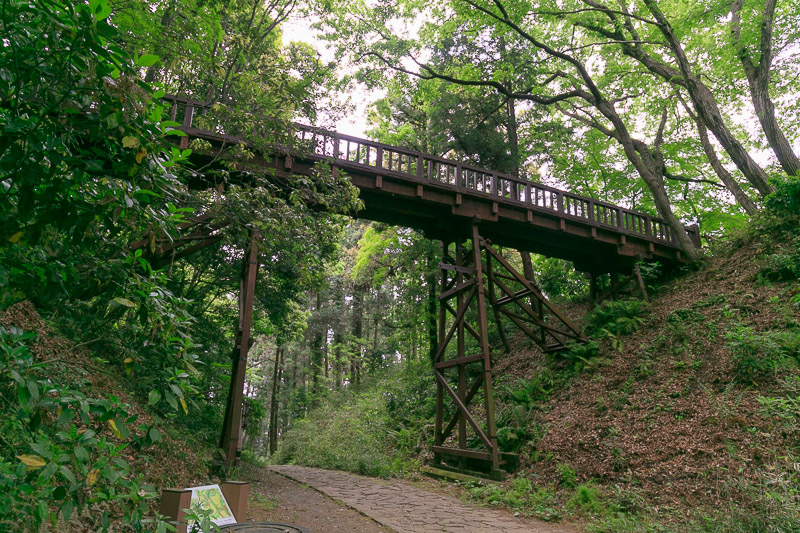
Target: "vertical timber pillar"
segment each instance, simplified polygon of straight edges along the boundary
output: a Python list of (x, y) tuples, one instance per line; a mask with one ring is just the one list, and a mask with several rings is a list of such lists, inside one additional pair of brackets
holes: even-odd
[[(488, 329), (482, 255), (481, 250), (481, 239), (478, 232), (478, 224), (473, 222), (472, 231), (472, 237), (477, 296), (477, 304), (481, 355), (483, 359), (483, 379), (488, 437), (491, 442), (491, 459), (493, 472), (499, 472), (499, 454), (495, 416), (495, 407), (493, 395), (492, 380), (491, 357), (490, 348), (488, 340)], [(487, 262), (491, 260), (487, 255)]]
[(249, 247), (245, 252), (244, 266), (240, 282), (239, 307), (239, 319), (233, 353), (231, 381), (220, 443), (220, 447), (224, 453), (224, 466), (228, 468), (239, 463), (241, 451), (243, 396), (248, 353), (251, 343), (251, 331), (253, 314), (255, 286), (258, 267), (257, 234), (253, 234)]
[[(495, 419), (495, 410), (492, 386), (492, 371), (487, 319), (488, 315), (486, 289), (488, 278), (483, 265), (483, 242), (479, 235), (476, 222), (471, 231), (453, 243), (442, 243), (442, 277), (440, 289), (439, 344), (433, 367), (437, 383), (434, 454), (434, 463), (446, 468), (481, 469), (496, 478), (502, 477)], [(479, 418), (470, 409), (471, 402), (478, 397), (479, 389), (483, 389), (484, 411)], [(483, 449), (470, 447), (468, 436), (470, 430), (480, 441)]]
[[(435, 425), (434, 434), (434, 444), (435, 448), (442, 447), (444, 440), (443, 434), (444, 400), (444, 392), (443, 385), (437, 380)], [(443, 302), (439, 306), (437, 351), (433, 361), (434, 365), (443, 359), (446, 342), (447, 311)], [(442, 241), (441, 245), (442, 251), (442, 261), (441, 265), (445, 265), (448, 260), (448, 251), (450, 246), (450, 242)], [(446, 292), (448, 283), (448, 271), (443, 269), (442, 272), (440, 288), (440, 294)], [(439, 465), (442, 458), (440, 453), (434, 453), (434, 464)]]

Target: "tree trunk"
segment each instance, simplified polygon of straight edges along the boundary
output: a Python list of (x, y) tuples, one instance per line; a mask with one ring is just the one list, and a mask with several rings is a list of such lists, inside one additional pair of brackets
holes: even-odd
[(777, 0), (766, 0), (762, 14), (760, 45), (757, 51), (759, 55), (758, 64), (754, 64), (748, 47), (741, 42), (740, 27), (740, 14), (744, 0), (734, 0), (731, 10), (731, 30), (738, 57), (745, 73), (747, 79), (754, 108), (768, 142), (785, 172), (793, 176), (800, 174), (800, 160), (794, 153), (791, 145), (779, 125), (775, 115), (774, 105), (769, 95), (770, 74), (772, 62), (772, 36), (774, 12)]
[(334, 381), (336, 389), (340, 389), (342, 385), (343, 364), (342, 363), (341, 352), (342, 334), (336, 330), (334, 333), (334, 359), (333, 363), (334, 373)]
[[(755, 188), (764, 196), (774, 190), (768, 182), (768, 176), (760, 166), (755, 162), (741, 144), (730, 131), (725, 123), (712, 92), (691, 69), (690, 63), (680, 43), (666, 18), (660, 10), (654, 0), (644, 0), (645, 5), (658, 23), (658, 28), (664, 36), (677, 62), (684, 86), (691, 98), (698, 116), (706, 126), (712, 132), (742, 173)], [(668, 75), (667, 81), (677, 82), (672, 75), (666, 72), (673, 69), (657, 68), (654, 72), (662, 76)], [(652, 62), (652, 57), (646, 64)]]
[(513, 163), (512, 173), (517, 179), (520, 175), (520, 161), (519, 146), (518, 125), (516, 117), (515, 105), (515, 101), (513, 98), (509, 98), (507, 104), (507, 132), (511, 158)]
[(758, 208), (755, 203), (740, 186), (736, 180), (724, 167), (718, 158), (708, 136), (707, 130), (703, 122), (695, 119), (702, 147), (713, 169), (721, 181), (732, 194), (747, 214), (752, 215), (758, 212)]
[(426, 318), (428, 338), (428, 348), (429, 357), (432, 363), (434, 363), (438, 349), (437, 323), (438, 321), (437, 302), (437, 297), (438, 283), (435, 275), (431, 275), (426, 278), (427, 290), (427, 307)]
[(690, 261), (695, 262), (700, 260), (700, 255), (688, 235), (683, 225), (673, 212), (670, 201), (663, 182), (663, 158), (659, 151), (656, 158), (652, 152), (649, 146), (640, 141), (635, 141), (631, 136), (625, 124), (619, 116), (611, 103), (605, 99), (594, 103), (595, 107), (607, 118), (611, 121), (614, 127), (614, 131), (608, 133), (620, 143), (627, 158), (632, 163), (650, 191), (655, 205), (658, 212), (672, 230), (679, 246)]
[(768, 93), (767, 83), (762, 83), (752, 80), (748, 75), (748, 80), (750, 87), (751, 96), (757, 116), (770, 146), (775, 154), (782, 168), (788, 175), (795, 176), (800, 175), (800, 159), (794, 154), (791, 144), (783, 133), (777, 121), (773, 103)]
[[(148, 67), (144, 80), (147, 83), (151, 83), (154, 81), (159, 70), (159, 65), (164, 65), (169, 58), (169, 52), (167, 49), (167, 52), (162, 54), (158, 61), (154, 64)], [(163, 29), (166, 30), (170, 28), (177, 12), (175, 8), (175, 1), (172, 1), (165, 9), (160, 22)]]
[[(320, 323), (312, 341), (311, 354), (311, 366), (312, 390), (313, 399), (312, 400), (312, 406), (318, 406), (319, 384), (323, 355), (322, 351), (323, 337), (322, 330), (324, 329), (324, 325), (321, 320), (323, 318), (319, 315)], [(316, 293), (316, 311), (320, 315), (321, 305), (321, 296), (318, 290)]]
[(356, 384), (360, 384), (360, 362), (362, 357), (363, 313), (364, 288), (358, 285), (354, 286), (353, 303), (353, 335), (356, 343), (354, 352), (352, 356), (351, 365), (351, 383)]
[(278, 417), (278, 410), (277, 393), (280, 382), (281, 361), (284, 348), (283, 346), (279, 346), (276, 351), (273, 373), (273, 379), (270, 404), (269, 429), (268, 436), (268, 448), (270, 457), (277, 451), (277, 439), (278, 433), (277, 429)]

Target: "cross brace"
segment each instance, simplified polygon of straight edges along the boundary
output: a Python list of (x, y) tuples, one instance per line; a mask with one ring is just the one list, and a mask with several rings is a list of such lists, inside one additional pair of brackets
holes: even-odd
[[(533, 282), (527, 279), (481, 236), (475, 223), (467, 242), (442, 242), (439, 324), (439, 344), (434, 365), (437, 386), (434, 453), (434, 462), (464, 468), (466, 461), (482, 461), (493, 476), (500, 477), (504, 461), (498, 447), (492, 381), (492, 357), (488, 331), (487, 307), (491, 306), (499, 315), (506, 316), (544, 350), (557, 350), (565, 348), (569, 342), (585, 342), (578, 329), (550, 302)], [(472, 403), (483, 388), (483, 410), (474, 411)], [(471, 443), (481, 448), (469, 447), (468, 432), (474, 435)]]

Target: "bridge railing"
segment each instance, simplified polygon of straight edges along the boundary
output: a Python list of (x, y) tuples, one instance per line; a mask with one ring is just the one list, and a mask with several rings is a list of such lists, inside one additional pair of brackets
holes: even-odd
[[(354, 167), (368, 168), (381, 174), (392, 175), (425, 184), (434, 182), (441, 186), (461, 191), (487, 196), (536, 211), (556, 214), (574, 219), (580, 219), (593, 226), (611, 228), (618, 232), (632, 234), (644, 239), (678, 247), (674, 232), (663, 219), (598, 200), (564, 191), (542, 184), (528, 181), (509, 175), (443, 158), (303, 124), (291, 124), (289, 135), (295, 139), (294, 151)], [(166, 96), (165, 100), (171, 103), (171, 119), (182, 123), (182, 129), (192, 129), (197, 115), (206, 113), (210, 105), (180, 97)], [(227, 134), (221, 126), (210, 128), (204, 124), (212, 135), (238, 143), (239, 138)], [(696, 226), (686, 228), (691, 239), (699, 246), (699, 235)]]

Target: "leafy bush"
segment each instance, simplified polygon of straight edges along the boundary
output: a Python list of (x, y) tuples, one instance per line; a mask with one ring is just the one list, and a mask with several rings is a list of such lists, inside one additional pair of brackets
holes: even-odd
[(772, 183), (776, 190), (768, 196), (765, 201), (765, 207), (775, 213), (797, 217), (800, 213), (800, 178), (796, 177), (787, 177), (786, 179), (774, 180)]
[(384, 477), (399, 475), (418, 466), (409, 456), (418, 452), (419, 437), (423, 426), (429, 423), (434, 413), (435, 394), (430, 369), (424, 362), (389, 369), (384, 376), (362, 386), (359, 391), (337, 391), (325, 400), (320, 407), (310, 412), (305, 419), (297, 420), (283, 437), (274, 461), (280, 463), (293, 463), (324, 468), (337, 469)]
[(562, 486), (567, 487), (575, 487), (577, 479), (577, 471), (568, 464), (563, 463), (555, 466), (559, 474), (560, 478), (560, 482)]
[(772, 331), (761, 334), (756, 333), (752, 328), (737, 324), (726, 336), (728, 346), (731, 350), (738, 380), (747, 383), (754, 383), (759, 379), (774, 379), (777, 370), (796, 367), (800, 358), (800, 332), (795, 330), (779, 331)]
[(769, 397), (759, 396), (758, 401), (762, 408), (764, 414), (777, 418), (788, 434), (793, 436), (800, 432), (800, 376), (791, 376), (783, 379), (780, 384), (783, 394)]
[(788, 252), (772, 254), (767, 257), (767, 263), (758, 274), (758, 280), (779, 281), (787, 281), (800, 279), (800, 238), (794, 238), (794, 246), (790, 246)]
[(608, 507), (599, 489), (590, 485), (581, 485), (576, 488), (575, 494), (567, 501), (567, 509), (577, 514), (602, 515), (608, 511)]
[(135, 426), (137, 417), (113, 395), (106, 399), (91, 398), (81, 391), (81, 382), (71, 378), (60, 384), (48, 373), (43, 372), (49, 363), (36, 361), (29, 348), (37, 335), (14, 329), (0, 329), (0, 431), (0, 529), (7, 531), (38, 531), (43, 523), (60, 524), (59, 531), (70, 523), (82, 530), (107, 531), (113, 520), (120, 520), (131, 531), (164, 530), (164, 524), (143, 518), (148, 510), (147, 502), (157, 496), (155, 488), (142, 482), (141, 476), (133, 473), (126, 459), (131, 449), (140, 450), (161, 439), (158, 429), (143, 425)]
[(621, 300), (606, 302), (596, 308), (587, 316), (585, 330), (588, 335), (592, 336), (604, 334), (614, 336), (627, 335), (637, 331), (644, 322), (647, 311), (647, 303), (639, 300)]
[(495, 483), (488, 483), (476, 485), (469, 488), (468, 495), (470, 499), (491, 505), (506, 505), (514, 511), (526, 516), (534, 516), (540, 519), (549, 521), (561, 519), (560, 513), (556, 508), (555, 494), (552, 488), (546, 487), (534, 487), (530, 480), (524, 477), (517, 477), (512, 479), (507, 486)]
[(519, 380), (511, 384), (502, 384), (497, 387), (497, 398), (500, 404), (500, 413), (496, 420), (498, 444), (503, 452), (518, 453), (525, 444), (541, 437), (541, 429), (532, 422), (532, 411), (536, 405), (548, 401), (553, 385), (552, 374), (546, 370), (529, 380)]

